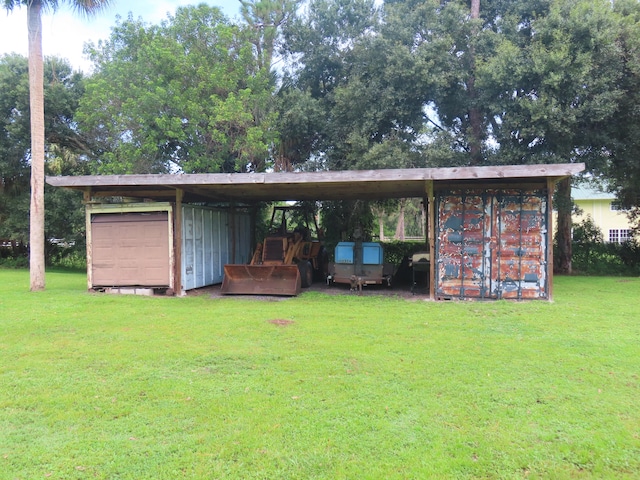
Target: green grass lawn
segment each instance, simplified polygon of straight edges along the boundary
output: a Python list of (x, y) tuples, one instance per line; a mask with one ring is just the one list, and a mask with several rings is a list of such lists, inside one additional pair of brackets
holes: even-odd
[(0, 270), (0, 479), (90, 479), (261, 478), (267, 479), (582, 478), (640, 478), (640, 279), (556, 277), (553, 302), (428, 302), (389, 297), (330, 296), (315, 292), (276, 302), (202, 296), (181, 298), (117, 296), (87, 293), (84, 273), (48, 273), (46, 292), (29, 293), (27, 271)]

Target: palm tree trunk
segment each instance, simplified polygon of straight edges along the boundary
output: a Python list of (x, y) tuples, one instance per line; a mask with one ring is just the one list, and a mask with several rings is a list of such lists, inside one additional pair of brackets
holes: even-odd
[(44, 169), (45, 145), (43, 73), (42, 28), (41, 14), (42, 4), (40, 0), (33, 0), (28, 7), (29, 63), (30, 112), (31, 126), (31, 192), (30, 215), (30, 291), (37, 291), (45, 289), (45, 248), (44, 229), (45, 219), (44, 186), (45, 173)]

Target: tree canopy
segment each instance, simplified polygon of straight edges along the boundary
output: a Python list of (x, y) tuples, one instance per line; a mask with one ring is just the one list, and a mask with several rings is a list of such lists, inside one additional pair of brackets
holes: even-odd
[(273, 79), (268, 69), (258, 68), (248, 30), (233, 24), (216, 8), (201, 4), (196, 7), (183, 7), (159, 25), (150, 25), (131, 17), (119, 20), (109, 39), (86, 48), (97, 69), (88, 81), (77, 116), (80, 126), (95, 142), (94, 164), (97, 173), (146, 173), (180, 171), (190, 173), (213, 172), (239, 172), (264, 169), (267, 163), (269, 146), (272, 141), (273, 114), (270, 108)]
[[(232, 22), (215, 7), (200, 5), (180, 8), (157, 26), (131, 17), (118, 19), (109, 39), (85, 47), (95, 67), (76, 103), (49, 107), (65, 111), (69, 120), (49, 129), (48, 141), (80, 153), (93, 173), (206, 172), (238, 172), (272, 170), (326, 170), (494, 164), (517, 164), (586, 161), (590, 175), (603, 179), (626, 206), (640, 207), (640, 162), (636, 153), (640, 135), (640, 3), (636, 0), (444, 0), (389, 0), (383, 3), (366, 0), (241, 0), (241, 19)], [(26, 126), (18, 123), (5, 125), (5, 133), (21, 139), (0, 144), (0, 161), (5, 187), (16, 181), (10, 176), (27, 168), (23, 156)], [(6, 87), (20, 92), (24, 84)]]
[[(292, 112), (315, 132), (312, 136), (293, 128), (280, 132), (286, 146), (293, 146), (288, 156), (301, 164), (300, 154), (306, 154), (312, 168), (342, 169), (493, 164), (551, 163), (585, 161), (591, 175), (607, 177), (628, 203), (638, 202), (639, 162), (633, 154), (638, 126), (638, 2), (597, 0), (476, 1), (404, 0), (387, 1), (379, 8), (367, 0), (309, 0), (308, 7), (286, 26), (284, 52), (288, 61), (284, 85), (287, 113)], [(565, 181), (559, 199), (565, 244), (570, 234), (570, 188)]]
[[(0, 237), (28, 243), (29, 227), (31, 141), (30, 128), (28, 62), (27, 58), (14, 54), (0, 57), (0, 183)], [(44, 61), (44, 94), (46, 147), (46, 169), (49, 174), (78, 174), (87, 173), (86, 164), (81, 158), (86, 149), (84, 139), (79, 135), (73, 118), (80, 98), (84, 91), (82, 74), (73, 71), (67, 60), (51, 57)], [(45, 191), (46, 219), (45, 238), (62, 238), (80, 243), (82, 236), (83, 217), (80, 208), (80, 200), (76, 194), (55, 189)]]
[(25, 6), (27, 10), (28, 44), (29, 52), (29, 89), (30, 109), (29, 113), (31, 146), (30, 153), (30, 203), (29, 214), (30, 226), (29, 230), (30, 288), (33, 292), (45, 289), (45, 202), (44, 198), (45, 166), (45, 127), (43, 71), (42, 36), (42, 11), (48, 9), (56, 10), (60, 3), (68, 3), (77, 11), (86, 15), (94, 14), (107, 5), (110, 0), (66, 0), (3, 0), (2, 5), (8, 12), (20, 6)]

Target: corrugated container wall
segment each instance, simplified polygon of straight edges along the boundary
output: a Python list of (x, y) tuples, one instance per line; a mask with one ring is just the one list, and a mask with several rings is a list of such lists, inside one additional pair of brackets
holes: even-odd
[(494, 189), (439, 192), (436, 198), (438, 219), (436, 237), (436, 296), (440, 298), (535, 299), (548, 298), (548, 279), (551, 272), (547, 272), (548, 211), (547, 192), (542, 189)]
[(183, 205), (182, 210), (182, 286), (183, 290), (189, 290), (219, 283), (223, 280), (224, 265), (231, 263), (248, 263), (251, 253), (251, 221), (249, 213), (240, 211), (229, 212), (230, 210), (188, 205)]

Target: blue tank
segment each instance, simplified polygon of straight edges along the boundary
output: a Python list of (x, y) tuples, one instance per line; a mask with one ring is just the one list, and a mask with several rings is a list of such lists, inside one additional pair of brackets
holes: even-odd
[(344, 264), (353, 264), (355, 259), (354, 256), (354, 252), (355, 242), (339, 242), (335, 249), (335, 263)]
[(339, 242), (335, 249), (335, 263), (340, 264), (349, 264), (360, 263), (366, 265), (382, 265), (384, 256), (382, 247), (379, 243), (373, 242), (361, 242), (361, 258), (356, 258), (356, 242)]

